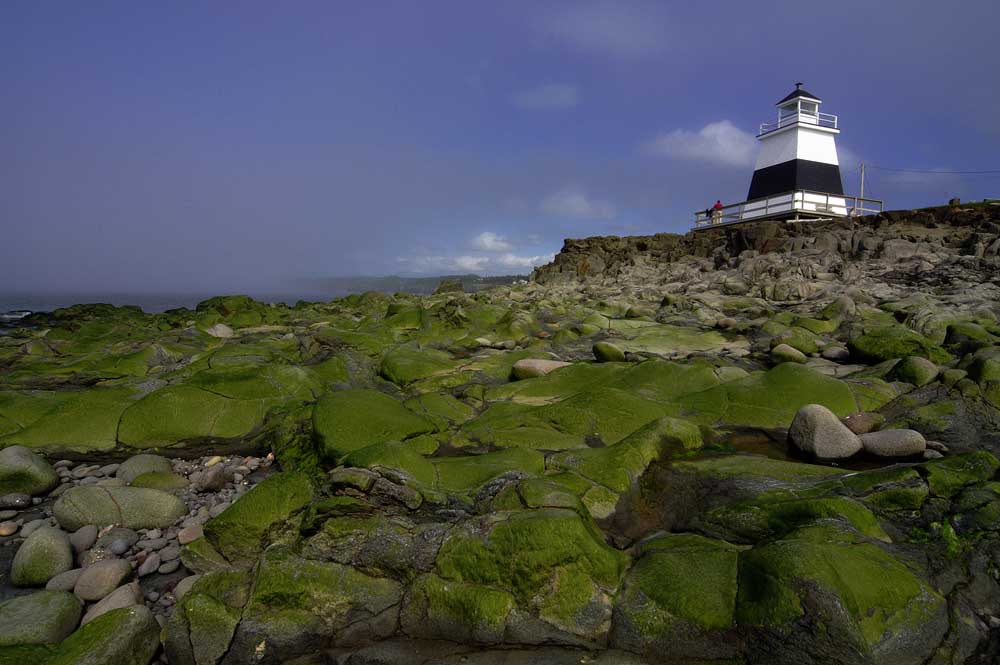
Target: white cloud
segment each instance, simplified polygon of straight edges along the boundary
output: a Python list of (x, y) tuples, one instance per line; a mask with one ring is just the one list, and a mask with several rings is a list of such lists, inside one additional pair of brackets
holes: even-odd
[(701, 161), (731, 166), (748, 166), (753, 164), (757, 140), (753, 135), (740, 129), (727, 119), (707, 125), (696, 132), (680, 129), (663, 133), (644, 144), (643, 148), (646, 153), (694, 161)]
[(472, 242), (472, 246), (476, 249), (484, 251), (500, 252), (512, 249), (514, 246), (503, 237), (492, 232), (486, 231), (475, 237)]
[(551, 262), (554, 258), (554, 254), (539, 255), (533, 256), (519, 256), (509, 253), (507, 253), (498, 258), (497, 262), (500, 266), (516, 268), (533, 268)]
[(554, 193), (542, 201), (541, 208), (543, 213), (554, 216), (579, 219), (613, 219), (616, 215), (616, 209), (611, 203), (594, 199), (588, 196), (582, 188), (575, 186), (571, 186)]
[(511, 96), (511, 101), (515, 106), (525, 109), (555, 110), (571, 108), (577, 106), (579, 102), (579, 92), (575, 86), (568, 84), (548, 84), (535, 88), (519, 92)]
[(490, 257), (482, 256), (471, 256), (468, 255), (455, 257), (449, 261), (454, 267), (463, 270), (474, 271), (478, 271), (482, 270), (488, 266), (490, 262)]
[(617, 57), (638, 58), (662, 54), (669, 43), (666, 17), (660, 8), (652, 3), (621, 0), (599, 0), (591, 2), (574, 4), (543, 15), (536, 26), (542, 33), (578, 50)]
[(526, 270), (553, 261), (554, 253), (531, 256), (523, 256), (508, 252), (500, 255), (460, 255), (456, 256), (426, 255), (407, 257), (398, 257), (396, 261), (415, 273), (424, 274), (445, 274), (456, 271), (484, 274), (495, 274)]

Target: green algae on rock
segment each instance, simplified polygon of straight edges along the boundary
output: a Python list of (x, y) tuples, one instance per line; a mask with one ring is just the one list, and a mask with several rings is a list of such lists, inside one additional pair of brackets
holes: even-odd
[(227, 559), (234, 564), (251, 565), (264, 546), (264, 538), (272, 528), (289, 526), (289, 520), (312, 499), (313, 488), (309, 476), (299, 472), (285, 472), (272, 475), (241, 497), (220, 514), (206, 523), (204, 528), (205, 538)]
[(159, 626), (153, 615), (145, 606), (135, 605), (130, 607), (113, 610), (96, 618), (79, 629), (58, 645), (48, 665), (147, 665), (159, 646)]
[(160, 490), (136, 487), (104, 487), (91, 485), (74, 487), (62, 494), (53, 506), (53, 514), (63, 528), (73, 531), (87, 524), (117, 525), (132, 529), (155, 528), (164, 528), (172, 525), (188, 511), (186, 505), (174, 495)]
[(313, 423), (322, 454), (326, 459), (335, 460), (346, 454), (373, 444), (401, 440), (421, 434), (433, 432), (435, 428), (431, 422), (406, 409), (400, 402), (387, 395), (374, 390), (356, 389), (329, 393), (320, 398), (313, 411)]

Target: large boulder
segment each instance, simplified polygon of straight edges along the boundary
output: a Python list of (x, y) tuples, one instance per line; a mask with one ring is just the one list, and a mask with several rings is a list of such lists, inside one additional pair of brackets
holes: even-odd
[(819, 404), (808, 404), (799, 409), (792, 422), (789, 431), (789, 440), (801, 450), (821, 459), (840, 459), (850, 457), (862, 450), (862, 442), (832, 411)]
[(113, 524), (132, 529), (164, 528), (172, 525), (188, 511), (186, 505), (176, 496), (160, 490), (132, 487), (108, 487), (91, 485), (71, 488), (59, 497), (53, 507), (53, 514), (63, 528), (74, 531), (85, 525), (91, 524), (106, 525)]
[(596, 360), (599, 362), (624, 362), (626, 358), (624, 351), (619, 347), (612, 343), (603, 341), (594, 344), (592, 350)]
[(12, 493), (23, 493), (31, 495), (41, 494), (51, 489), (60, 482), (58, 476), (46, 460), (25, 446), (10, 446), (0, 450), (0, 495)]
[(42, 526), (31, 533), (22, 544), (15, 555), (12, 563), (10, 577), (12, 584), (22, 587), (41, 586), (54, 576), (69, 570), (73, 567), (73, 554), (68, 535), (59, 529), (47, 526)]
[(159, 646), (159, 625), (149, 609), (141, 605), (113, 610), (91, 621), (60, 643), (48, 665), (148, 665)]
[(50, 591), (46, 590), (18, 597), (0, 604), (0, 648), (28, 644), (55, 644), (60, 642), (73, 632), (79, 622), (81, 614), (81, 603), (71, 594), (64, 591)]
[(891, 374), (891, 378), (901, 381), (912, 384), (919, 387), (929, 384), (936, 379), (940, 371), (936, 364), (925, 358), (918, 356), (909, 356), (899, 361), (893, 368)]

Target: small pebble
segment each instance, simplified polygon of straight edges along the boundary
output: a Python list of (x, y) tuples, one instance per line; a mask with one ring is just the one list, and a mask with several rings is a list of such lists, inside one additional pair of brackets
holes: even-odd
[(110, 545), (109, 550), (116, 555), (121, 555), (128, 551), (130, 545), (128, 541), (123, 539), (115, 539)]
[(21, 493), (12, 493), (0, 496), (0, 508), (18, 508), (16, 509), (26, 508), (32, 505), (31, 498), (29, 495)]
[(218, 464), (224, 460), (221, 456), (214, 456), (207, 459), (204, 465), (206, 469), (214, 466)]
[(4, 522), (0, 523), (0, 536), (10, 536), (18, 532), (18, 527), (17, 523), (9, 521)]
[(142, 577), (156, 572), (160, 565), (160, 557), (157, 553), (153, 553), (146, 557), (146, 558), (138, 568), (137, 572), (138, 576)]
[(136, 547), (152, 551), (160, 550), (168, 544), (168, 539), (161, 537), (158, 538), (139, 540)]
[(179, 559), (175, 559), (164, 563), (159, 567), (158, 572), (161, 574), (167, 574), (171, 573), (175, 571), (179, 568), (181, 563)]
[(172, 546), (165, 548), (158, 553), (161, 560), (164, 561), (170, 561), (174, 560), (178, 558), (180, 554), (180, 550), (178, 546), (172, 544)]
[(154, 539), (159, 538), (163, 535), (161, 529), (150, 529), (146, 531), (145, 535), (147, 539)]
[(18, 511), (14, 510), (4, 510), (0, 512), (0, 520), (8, 520), (13, 518), (17, 516)]
[(177, 539), (180, 545), (185, 545), (203, 536), (203, 527), (200, 525), (191, 525), (193, 526), (186, 527), (180, 530), (177, 535)]

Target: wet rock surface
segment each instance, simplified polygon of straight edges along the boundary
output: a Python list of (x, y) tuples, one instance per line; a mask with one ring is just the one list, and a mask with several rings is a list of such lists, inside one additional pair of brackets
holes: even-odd
[(672, 236), (570, 240), (553, 263), (537, 270), (531, 283), (466, 294), (446, 287), (431, 297), (362, 293), (326, 303), (269, 305), (233, 295), (157, 315), (103, 305), (83, 305), (25, 318), (0, 338), (0, 655), (26, 663), (637, 663), (994, 663), (1000, 655), (1000, 335), (998, 292), (999, 209), (970, 207), (892, 213), (851, 223), (788, 226), (765, 223)]

